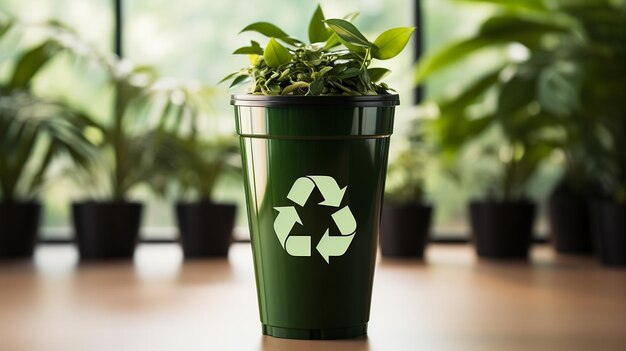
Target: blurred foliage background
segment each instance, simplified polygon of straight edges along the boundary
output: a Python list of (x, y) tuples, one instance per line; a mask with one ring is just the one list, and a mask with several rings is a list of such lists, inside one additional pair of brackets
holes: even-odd
[[(312, 13), (318, 1), (269, 0), (264, 7), (251, 0), (241, 0), (236, 2), (184, 0), (174, 2), (162, 0), (133, 0), (124, 3), (124, 56), (137, 64), (154, 66), (161, 76), (194, 81), (213, 86), (226, 74), (246, 64), (245, 57), (233, 57), (231, 51), (246, 44), (249, 37), (236, 35), (246, 23), (269, 19), (297, 37), (305, 37), (307, 29), (300, 15)], [(436, 210), (434, 235), (465, 237), (468, 233), (465, 212), (467, 199), (484, 193), (485, 177), (497, 166), (492, 159), (482, 159), (478, 151), (468, 148), (459, 161), (460, 174), (452, 174), (433, 156), (423, 167), (424, 198), (434, 203)], [(28, 23), (55, 19), (73, 28), (86, 40), (102, 52), (112, 52), (113, 24), (112, 1), (104, 0), (83, 1), (73, 0), (5, 0), (0, 3), (0, 12)], [(106, 79), (95, 70), (85, 76), (78, 74), (71, 56), (59, 55), (36, 79), (33, 89), (38, 96), (56, 98), (103, 119), (110, 115), (114, 92), (101, 82)], [(489, 1), (471, 4), (453, 0), (422, 0), (423, 28), (417, 28), (424, 39), (425, 51), (430, 52), (447, 45), (451, 41), (473, 35), (482, 21), (497, 11)], [(368, 37), (372, 38), (385, 28), (413, 25), (415, 1), (411, 0), (350, 0), (342, 1), (320, 0), (328, 18), (356, 11), (361, 13), (357, 21)], [(396, 133), (393, 139), (391, 163), (410, 143), (405, 133), (416, 121), (434, 116), (432, 104), (413, 105), (413, 58), (410, 49), (388, 63), (393, 73), (385, 80), (401, 94), (402, 104), (397, 113)], [(426, 85), (426, 101), (437, 100), (454, 95), (499, 62), (524, 54), (522, 50), (513, 46), (487, 50), (429, 79)], [(56, 181), (43, 191), (43, 200), (46, 206), (43, 235), (50, 237), (69, 237), (69, 203), (85, 195), (71, 181)], [(144, 224), (143, 237), (170, 238), (175, 236), (171, 202), (154, 194), (145, 185), (132, 190), (131, 197), (144, 200), (148, 206)], [(210, 118), (204, 119), (199, 128), (200, 133), (231, 134), (234, 128), (228, 90), (222, 85), (214, 94)], [(563, 159), (556, 154), (541, 166), (537, 173), (529, 182), (528, 195), (540, 200), (548, 194), (560, 175), (559, 164)], [(244, 201), (239, 178), (226, 176), (218, 182), (214, 194), (217, 200), (240, 203), (238, 237), (246, 236)], [(34, 46), (42, 38), (34, 32), (12, 44), (22, 47)], [(500, 136), (487, 133), (473, 147), (496, 142)], [(0, 66), (0, 80), (6, 79), (10, 64)]]

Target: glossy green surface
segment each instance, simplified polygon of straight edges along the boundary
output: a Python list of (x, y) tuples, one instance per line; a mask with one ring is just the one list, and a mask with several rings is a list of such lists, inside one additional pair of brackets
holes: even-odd
[[(237, 130), (240, 135), (249, 220), (254, 259), (261, 320), (264, 333), (279, 337), (313, 339), (350, 337), (364, 334), (369, 317), (371, 296), (389, 141), (393, 126), (394, 107), (257, 107), (235, 106)], [(348, 186), (338, 206), (325, 206), (318, 204), (326, 200), (318, 188), (314, 188), (303, 207), (287, 198), (295, 180), (307, 176), (329, 176), (335, 179), (340, 188)], [(356, 232), (344, 255), (329, 256), (328, 263), (317, 247), (327, 229), (331, 237), (343, 235), (331, 215), (348, 205), (356, 221)], [(274, 229), (278, 212), (275, 207), (294, 207), (302, 224), (295, 223), (289, 235), (310, 237), (310, 256), (292, 256), (286, 251)]]

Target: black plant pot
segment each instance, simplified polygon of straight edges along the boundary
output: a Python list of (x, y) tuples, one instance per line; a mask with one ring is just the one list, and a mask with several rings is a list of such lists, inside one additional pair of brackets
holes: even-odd
[(608, 266), (626, 266), (626, 204), (621, 204), (609, 201), (604, 201), (600, 200), (594, 202), (591, 207), (591, 213), (594, 242), (594, 250), (601, 263)]
[(236, 206), (231, 204), (218, 204), (206, 201), (184, 203), (180, 202), (176, 204), (176, 215), (180, 236), (181, 244), (185, 258), (212, 257), (222, 257), (227, 256), (231, 240), (235, 220)]
[(535, 203), (521, 201), (519, 202), (470, 202), (470, 220), (473, 239), (478, 256), (488, 258), (527, 258), (532, 238), (532, 234), (535, 215)]
[(419, 203), (391, 203), (385, 202), (383, 208), (381, 221), (380, 242), (381, 252), (384, 257), (415, 257), (419, 258), (423, 257), (424, 250), (428, 242), (429, 233), (432, 215), (432, 207)]
[(40, 220), (41, 205), (37, 202), (0, 202), (0, 258), (12, 259), (27, 258), (32, 256), (38, 232)]
[(72, 208), (73, 221), (76, 239), (81, 260), (118, 259), (132, 259), (139, 232), (143, 205), (139, 203), (119, 201), (105, 202), (91, 202), (73, 203)]
[(551, 238), (556, 252), (575, 254), (592, 254), (591, 230), (589, 206), (587, 198), (562, 189), (558, 189), (553, 192), (548, 200), (548, 216)]

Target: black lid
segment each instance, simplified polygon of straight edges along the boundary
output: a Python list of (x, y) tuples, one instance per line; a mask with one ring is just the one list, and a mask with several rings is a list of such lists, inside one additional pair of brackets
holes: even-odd
[(260, 107), (293, 107), (297, 106), (316, 107), (375, 107), (396, 106), (400, 104), (399, 95), (395, 94), (376, 95), (368, 96), (304, 96), (298, 95), (274, 96), (247, 94), (235, 94), (231, 96), (231, 105), (239, 106)]

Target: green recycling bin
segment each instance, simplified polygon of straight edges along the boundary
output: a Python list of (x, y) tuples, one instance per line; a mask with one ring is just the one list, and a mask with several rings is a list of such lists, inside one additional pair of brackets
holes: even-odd
[(299, 339), (334, 339), (360, 336), (367, 334), (376, 253), (390, 138), (393, 128), (395, 106), (399, 104), (398, 95), (358, 96), (268, 96), (243, 94), (232, 96), (231, 104), (235, 106), (236, 127), (240, 138), (247, 206), (262, 330), (264, 334), (277, 337)]

